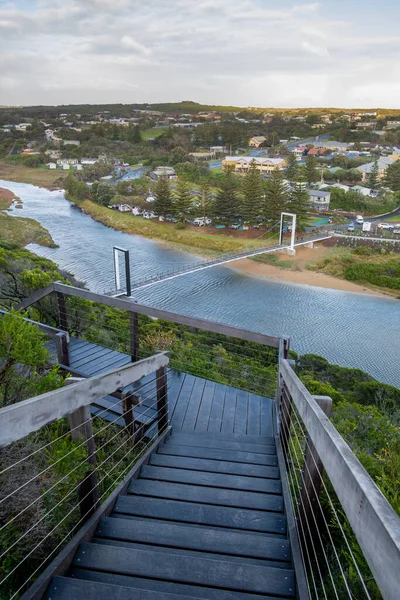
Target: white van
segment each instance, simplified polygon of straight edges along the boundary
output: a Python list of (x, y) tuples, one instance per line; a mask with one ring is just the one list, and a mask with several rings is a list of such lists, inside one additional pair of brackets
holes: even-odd
[(362, 216), (360, 215), (359, 214), (356, 218), (356, 223), (362, 225), (364, 222), (364, 220)]

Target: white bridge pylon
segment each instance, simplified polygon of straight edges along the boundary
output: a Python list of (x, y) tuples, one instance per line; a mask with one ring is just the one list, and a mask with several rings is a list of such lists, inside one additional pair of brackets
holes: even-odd
[(295, 238), (296, 228), (296, 221), (297, 219), (296, 214), (292, 213), (282, 212), (281, 214), (280, 223), (279, 244), (282, 245), (283, 243), (283, 233), (284, 217), (291, 217), (292, 219), (292, 223), (291, 240), (289, 248), (294, 251)]

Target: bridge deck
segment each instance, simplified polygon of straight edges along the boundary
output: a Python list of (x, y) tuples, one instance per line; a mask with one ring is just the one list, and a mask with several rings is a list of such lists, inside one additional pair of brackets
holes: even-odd
[(142, 467), (138, 478), (131, 480), (126, 494), (118, 496), (110, 514), (101, 518), (92, 538), (79, 544), (67, 575), (53, 577), (45, 597), (49, 600), (108, 600), (113, 597), (122, 600), (180, 600), (192, 598), (214, 600), (280, 600), (296, 598), (296, 589), (274, 439), (265, 435), (261, 436), (173, 431), (151, 456), (148, 464)]
[[(264, 397), (188, 374), (170, 369), (168, 373), (168, 401), (170, 422), (174, 430), (233, 433), (245, 435), (273, 435), (272, 420), (272, 400)], [(72, 372), (86, 378), (130, 363), (130, 356), (75, 338), (70, 338), (70, 367)], [(155, 374), (143, 378), (132, 387), (141, 395), (142, 405), (133, 408), (135, 419), (138, 423), (149, 422), (155, 417), (154, 402), (156, 391)], [(107, 396), (92, 405), (92, 414), (124, 426), (121, 407), (114, 397)], [(50, 340), (47, 345), (56, 361), (55, 340)]]

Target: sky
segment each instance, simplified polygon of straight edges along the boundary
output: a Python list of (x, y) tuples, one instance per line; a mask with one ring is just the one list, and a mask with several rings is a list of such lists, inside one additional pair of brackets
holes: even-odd
[(369, 107), (400, 108), (400, 0), (322, 0), (318, 2), (295, 0), (43, 0), (0, 0), (0, 105), (31, 105), (166, 102), (189, 100), (210, 104), (263, 107)]

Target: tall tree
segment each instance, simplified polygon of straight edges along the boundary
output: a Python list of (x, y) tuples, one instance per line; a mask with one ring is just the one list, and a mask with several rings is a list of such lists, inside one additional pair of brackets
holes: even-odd
[(142, 141), (141, 131), (140, 130), (139, 125), (135, 125), (133, 129), (132, 136), (132, 142), (135, 143), (141, 143)]
[(203, 180), (200, 185), (200, 190), (201, 196), (200, 203), (198, 207), (198, 216), (203, 217), (205, 222), (206, 217), (210, 217), (210, 215), (214, 214), (213, 200), (213, 196), (211, 194), (211, 189), (210, 185), (207, 180)]
[(290, 181), (297, 181), (298, 173), (299, 175), (298, 163), (296, 158), (294, 154), (292, 152), (287, 156), (286, 161), (286, 165), (284, 173), (285, 174), (285, 178)]
[(238, 217), (239, 209), (237, 185), (232, 169), (228, 169), (225, 174), (225, 175), (220, 184), (220, 188), (218, 189), (214, 206), (214, 213), (221, 224), (228, 224)]
[(306, 157), (305, 174), (307, 183), (310, 185), (318, 180), (318, 173), (316, 168), (317, 162), (315, 156), (313, 155), (308, 154)]
[(253, 224), (257, 221), (257, 217), (260, 215), (262, 202), (264, 196), (263, 181), (261, 174), (257, 168), (255, 161), (253, 160), (250, 164), (247, 172), (242, 181), (242, 185), (243, 199), (241, 209), (241, 215), (244, 221)]
[(293, 184), (290, 192), (288, 206), (288, 212), (296, 214), (296, 231), (304, 231), (306, 226), (308, 225), (308, 221), (307, 214), (311, 206), (309, 194), (305, 181), (300, 181)]
[(388, 166), (386, 170), (385, 177), (385, 183), (391, 190), (396, 191), (400, 191), (400, 160), (397, 160), (396, 162)]
[(265, 183), (265, 198), (263, 210), (264, 218), (267, 220), (280, 221), (281, 212), (286, 210), (289, 199), (289, 195), (288, 188), (284, 181), (283, 172), (276, 169), (277, 170), (272, 171), (268, 179)]
[(177, 183), (176, 192), (173, 201), (173, 210), (174, 214), (178, 219), (184, 223), (188, 217), (192, 203), (192, 198), (190, 192), (190, 188), (187, 182), (180, 180)]
[(379, 186), (379, 169), (377, 160), (375, 160), (369, 175), (369, 184), (373, 189)]
[(173, 201), (168, 179), (161, 177), (156, 182), (153, 189), (154, 197), (154, 201), (153, 205), (154, 211), (157, 215), (165, 217), (169, 215), (172, 211)]

